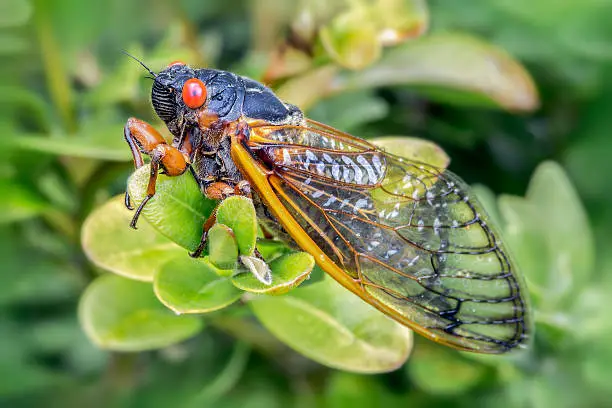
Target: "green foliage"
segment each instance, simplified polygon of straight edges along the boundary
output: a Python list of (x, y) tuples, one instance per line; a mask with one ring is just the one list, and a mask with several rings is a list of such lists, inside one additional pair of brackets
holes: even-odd
[[(442, 0), (331, 0), (247, 2), (243, 0), (206, 2), (105, 2), (7, 0), (0, 5), (0, 193), (0, 333), (0, 406), (109, 406), (322, 407), (419, 406), (596, 407), (610, 404), (612, 322), (609, 318), (612, 258), (609, 254), (612, 200), (608, 179), (612, 142), (609, 138), (612, 60), (609, 1)], [(460, 353), (421, 339), (377, 312), (322, 273), (310, 256), (259, 236), (253, 208), (248, 200), (234, 199), (221, 207), (202, 259), (188, 257), (200, 241), (202, 226), (218, 203), (205, 199), (191, 176), (159, 177), (156, 196), (146, 208), (135, 232), (127, 226), (133, 214), (122, 206), (126, 180), (135, 205), (144, 198), (149, 166), (132, 173), (130, 152), (121, 135), (127, 117), (136, 116), (165, 131), (149, 105), (150, 83), (142, 67), (119, 52), (124, 48), (157, 71), (176, 58), (197, 66), (227, 69), (265, 81), (284, 99), (305, 109), (308, 116), (362, 137), (392, 136), (375, 141), (389, 151), (447, 167), (472, 183), (524, 273), (530, 289), (536, 334), (528, 351), (505, 357)], [(271, 271), (272, 285), (265, 285), (239, 260), (242, 256), (255, 272)], [(388, 375), (361, 375), (397, 369), (408, 358), (402, 368)], [(255, 245), (266, 261), (258, 263), (253, 253)]]
[(253, 311), (267, 329), (293, 348), (316, 361), (332, 367), (356, 372), (373, 373), (394, 370), (404, 362), (412, 347), (412, 332), (406, 328), (387, 318), (333, 281), (329, 277), (324, 280), (309, 286), (291, 291), (288, 295), (280, 297), (261, 297), (250, 302)]
[(285, 293), (301, 284), (305, 279), (309, 279), (312, 270), (314, 266), (314, 259), (307, 253), (300, 252), (282, 255), (273, 260), (269, 265), (273, 280), (270, 285), (264, 284), (251, 273), (244, 271), (232, 277), (232, 283), (237, 287), (248, 292), (263, 294), (281, 294)]
[(208, 261), (191, 259), (183, 254), (165, 263), (155, 276), (154, 283), (155, 294), (162, 303), (177, 313), (207, 313), (227, 307), (238, 300), (242, 294), (232, 283), (228, 277), (220, 276), (218, 270)]
[(238, 248), (240, 254), (249, 256), (252, 255), (255, 248), (257, 231), (257, 220), (254, 207), (248, 198), (238, 196), (234, 196), (224, 200), (218, 208), (216, 214), (216, 222), (227, 226), (233, 232)]
[(124, 207), (123, 198), (118, 196), (95, 210), (87, 219), (82, 228), (81, 239), (84, 250), (90, 260), (100, 267), (131, 279), (146, 281), (153, 281), (156, 271), (167, 261), (185, 252), (180, 247), (162, 235), (157, 233), (148, 223), (141, 223), (138, 230), (126, 229), (132, 217), (131, 213)]
[(177, 342), (189, 337), (202, 328), (202, 321), (194, 317), (186, 316), (176, 316), (159, 302), (153, 292), (151, 285), (111, 275), (104, 275), (92, 282), (82, 296), (79, 307), (79, 320), (87, 335), (102, 348), (108, 348), (119, 351), (137, 351), (160, 348)]
[[(202, 227), (213, 211), (216, 203), (203, 197), (195, 180), (188, 173), (176, 178), (170, 178), (163, 175), (159, 175), (156, 187), (157, 194), (144, 208), (143, 215), (151, 225), (164, 235), (174, 241), (179, 245), (193, 251), (198, 247), (202, 234)], [(128, 190), (131, 198), (138, 206), (146, 196), (150, 167), (146, 165), (134, 172), (128, 183)], [(174, 221), (168, 223), (168, 217)]]

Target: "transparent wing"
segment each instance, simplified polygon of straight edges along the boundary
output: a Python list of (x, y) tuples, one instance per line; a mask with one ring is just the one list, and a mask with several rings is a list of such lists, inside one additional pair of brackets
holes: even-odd
[(526, 341), (528, 332), (527, 311), (521, 279), (482, 207), (462, 180), (451, 172), (389, 154), (364, 141), (311, 121), (304, 127), (261, 126), (252, 128), (248, 148), (273, 171), (267, 178), (283, 204), (318, 246), (357, 283), (366, 300), (375, 299), (394, 311), (396, 320), (413, 322), (427, 337), (460, 348), (492, 353), (504, 352)]

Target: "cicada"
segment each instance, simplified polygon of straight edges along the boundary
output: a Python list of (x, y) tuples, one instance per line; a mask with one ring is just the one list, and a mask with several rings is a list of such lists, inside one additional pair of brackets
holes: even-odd
[[(460, 350), (487, 353), (503, 353), (527, 343), (530, 330), (526, 289), (514, 263), (482, 206), (464, 181), (450, 171), (391, 154), (364, 140), (306, 118), (298, 107), (282, 101), (269, 88), (254, 80), (225, 71), (210, 69), (194, 69), (181, 62), (174, 62), (158, 73), (152, 72), (152, 106), (174, 137), (170, 144), (151, 125), (130, 117), (125, 127), (125, 137), (132, 151), (136, 168), (144, 164), (142, 154), (150, 155), (151, 169), (146, 198), (139, 205), (132, 221), (134, 227), (142, 209), (154, 194), (158, 171), (174, 177), (190, 170), (206, 197), (219, 201), (236, 194), (251, 197), (263, 226), (314, 256), (317, 264), (343, 286), (383, 313), (429, 339)], [(206, 243), (208, 229), (215, 219), (204, 224), (200, 247), (191, 255), (199, 256)], [(126, 206), (131, 206), (126, 193)]]

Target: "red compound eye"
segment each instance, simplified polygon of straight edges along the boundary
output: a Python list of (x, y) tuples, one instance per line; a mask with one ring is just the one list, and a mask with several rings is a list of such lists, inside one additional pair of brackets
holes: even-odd
[(196, 78), (192, 78), (186, 81), (182, 89), (182, 95), (183, 101), (185, 105), (192, 109), (198, 108), (204, 104), (207, 96), (205, 84), (200, 80)]
[(174, 60), (176, 61), (172, 61), (169, 65), (168, 63), (168, 67), (170, 67), (178, 65), (187, 65), (182, 61), (178, 60)]

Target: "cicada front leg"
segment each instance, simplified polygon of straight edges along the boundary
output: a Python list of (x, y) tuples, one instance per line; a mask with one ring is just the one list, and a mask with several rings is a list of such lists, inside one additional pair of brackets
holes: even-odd
[[(148, 123), (134, 118), (129, 118), (124, 128), (124, 136), (132, 152), (134, 163), (136, 169), (144, 165), (144, 161), (142, 155), (143, 152), (151, 157), (151, 168), (149, 180), (147, 187), (147, 194), (136, 210), (131, 222), (130, 226), (135, 229), (139, 217), (144, 207), (155, 194), (157, 177), (160, 169), (168, 176), (178, 176), (184, 173), (188, 167), (188, 160), (185, 154), (175, 147), (168, 145), (166, 141), (160, 133)], [(125, 200), (125, 204), (128, 209), (133, 209), (128, 191), (126, 189)]]

